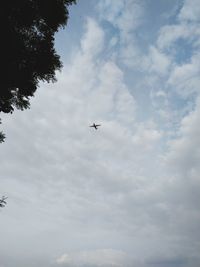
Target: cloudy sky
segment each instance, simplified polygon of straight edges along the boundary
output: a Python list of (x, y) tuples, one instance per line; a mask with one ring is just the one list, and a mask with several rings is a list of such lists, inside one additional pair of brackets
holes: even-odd
[[(6, 142), (0, 145), (0, 195), (8, 195), (8, 205), (0, 211), (0, 267), (174, 267), (200, 267), (200, 209), (200, 79), (200, 0), (79, 0), (77, 4), (70, 8), (70, 17), (67, 27), (56, 35), (56, 48), (61, 57), (64, 66), (61, 72), (57, 74), (57, 83), (51, 84), (42, 83), (31, 103), (31, 109), (23, 112), (17, 111), (11, 115), (3, 115), (1, 127), (6, 135)], [(102, 124), (98, 131), (88, 127), (93, 122)]]

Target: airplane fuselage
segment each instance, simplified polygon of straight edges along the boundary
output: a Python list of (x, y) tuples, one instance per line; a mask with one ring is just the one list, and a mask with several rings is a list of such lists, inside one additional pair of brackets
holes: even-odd
[(89, 126), (95, 128), (97, 130), (100, 125), (98, 125), (94, 123), (92, 124), (94, 125)]

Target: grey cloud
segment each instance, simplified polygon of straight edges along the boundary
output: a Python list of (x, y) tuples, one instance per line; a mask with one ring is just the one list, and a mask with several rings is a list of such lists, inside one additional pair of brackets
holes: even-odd
[(164, 259), (158, 259), (152, 260), (147, 262), (147, 265), (159, 266), (163, 267), (178, 266), (176, 267), (181, 266), (187, 266), (185, 265), (189, 262), (188, 261), (186, 258), (180, 257), (178, 258), (172, 258), (168, 259), (162, 258)]

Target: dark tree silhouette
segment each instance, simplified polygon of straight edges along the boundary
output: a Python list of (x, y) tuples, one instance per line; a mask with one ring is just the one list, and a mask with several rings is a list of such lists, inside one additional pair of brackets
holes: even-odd
[(0, 207), (6, 207), (4, 206), (8, 203), (4, 200), (8, 198), (4, 196), (0, 199)]
[(5, 136), (1, 131), (0, 134), (0, 143), (4, 142)]
[[(5, 0), (0, 5), (0, 17), (2, 28), (1, 37), (1, 63), (2, 67), (1, 76), (0, 103), (0, 112), (11, 113), (13, 112), (15, 108), (23, 110), (29, 108), (30, 105), (29, 100), (34, 94), (38, 86), (39, 81), (56, 82), (55, 71), (60, 69), (62, 65), (61, 61), (54, 48), (54, 35), (60, 27), (64, 27), (66, 25), (68, 18), (68, 6), (76, 2), (76, 0)], [(4, 135), (0, 132), (0, 142), (4, 140)]]
[[(0, 134), (0, 143), (4, 142), (5, 136), (1, 131)], [(0, 120), (0, 125), (1, 123), (1, 118)]]

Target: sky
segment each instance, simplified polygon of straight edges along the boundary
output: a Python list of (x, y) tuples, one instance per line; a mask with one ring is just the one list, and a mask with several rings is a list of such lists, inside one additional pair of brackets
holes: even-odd
[[(57, 73), (57, 83), (41, 83), (35, 95), (31, 100), (31, 109), (22, 112), (16, 110), (12, 115), (3, 114), (1, 127), (6, 135), (6, 142), (0, 145), (0, 195), (8, 197), (6, 207), (0, 210), (0, 267), (180, 267), (200, 267), (200, 212), (199, 208), (200, 198), (200, 22), (200, 0), (79, 0), (76, 5), (70, 6), (68, 26), (56, 34), (55, 45), (63, 63), (63, 70)], [(98, 130), (88, 127), (94, 122), (102, 124)]]

